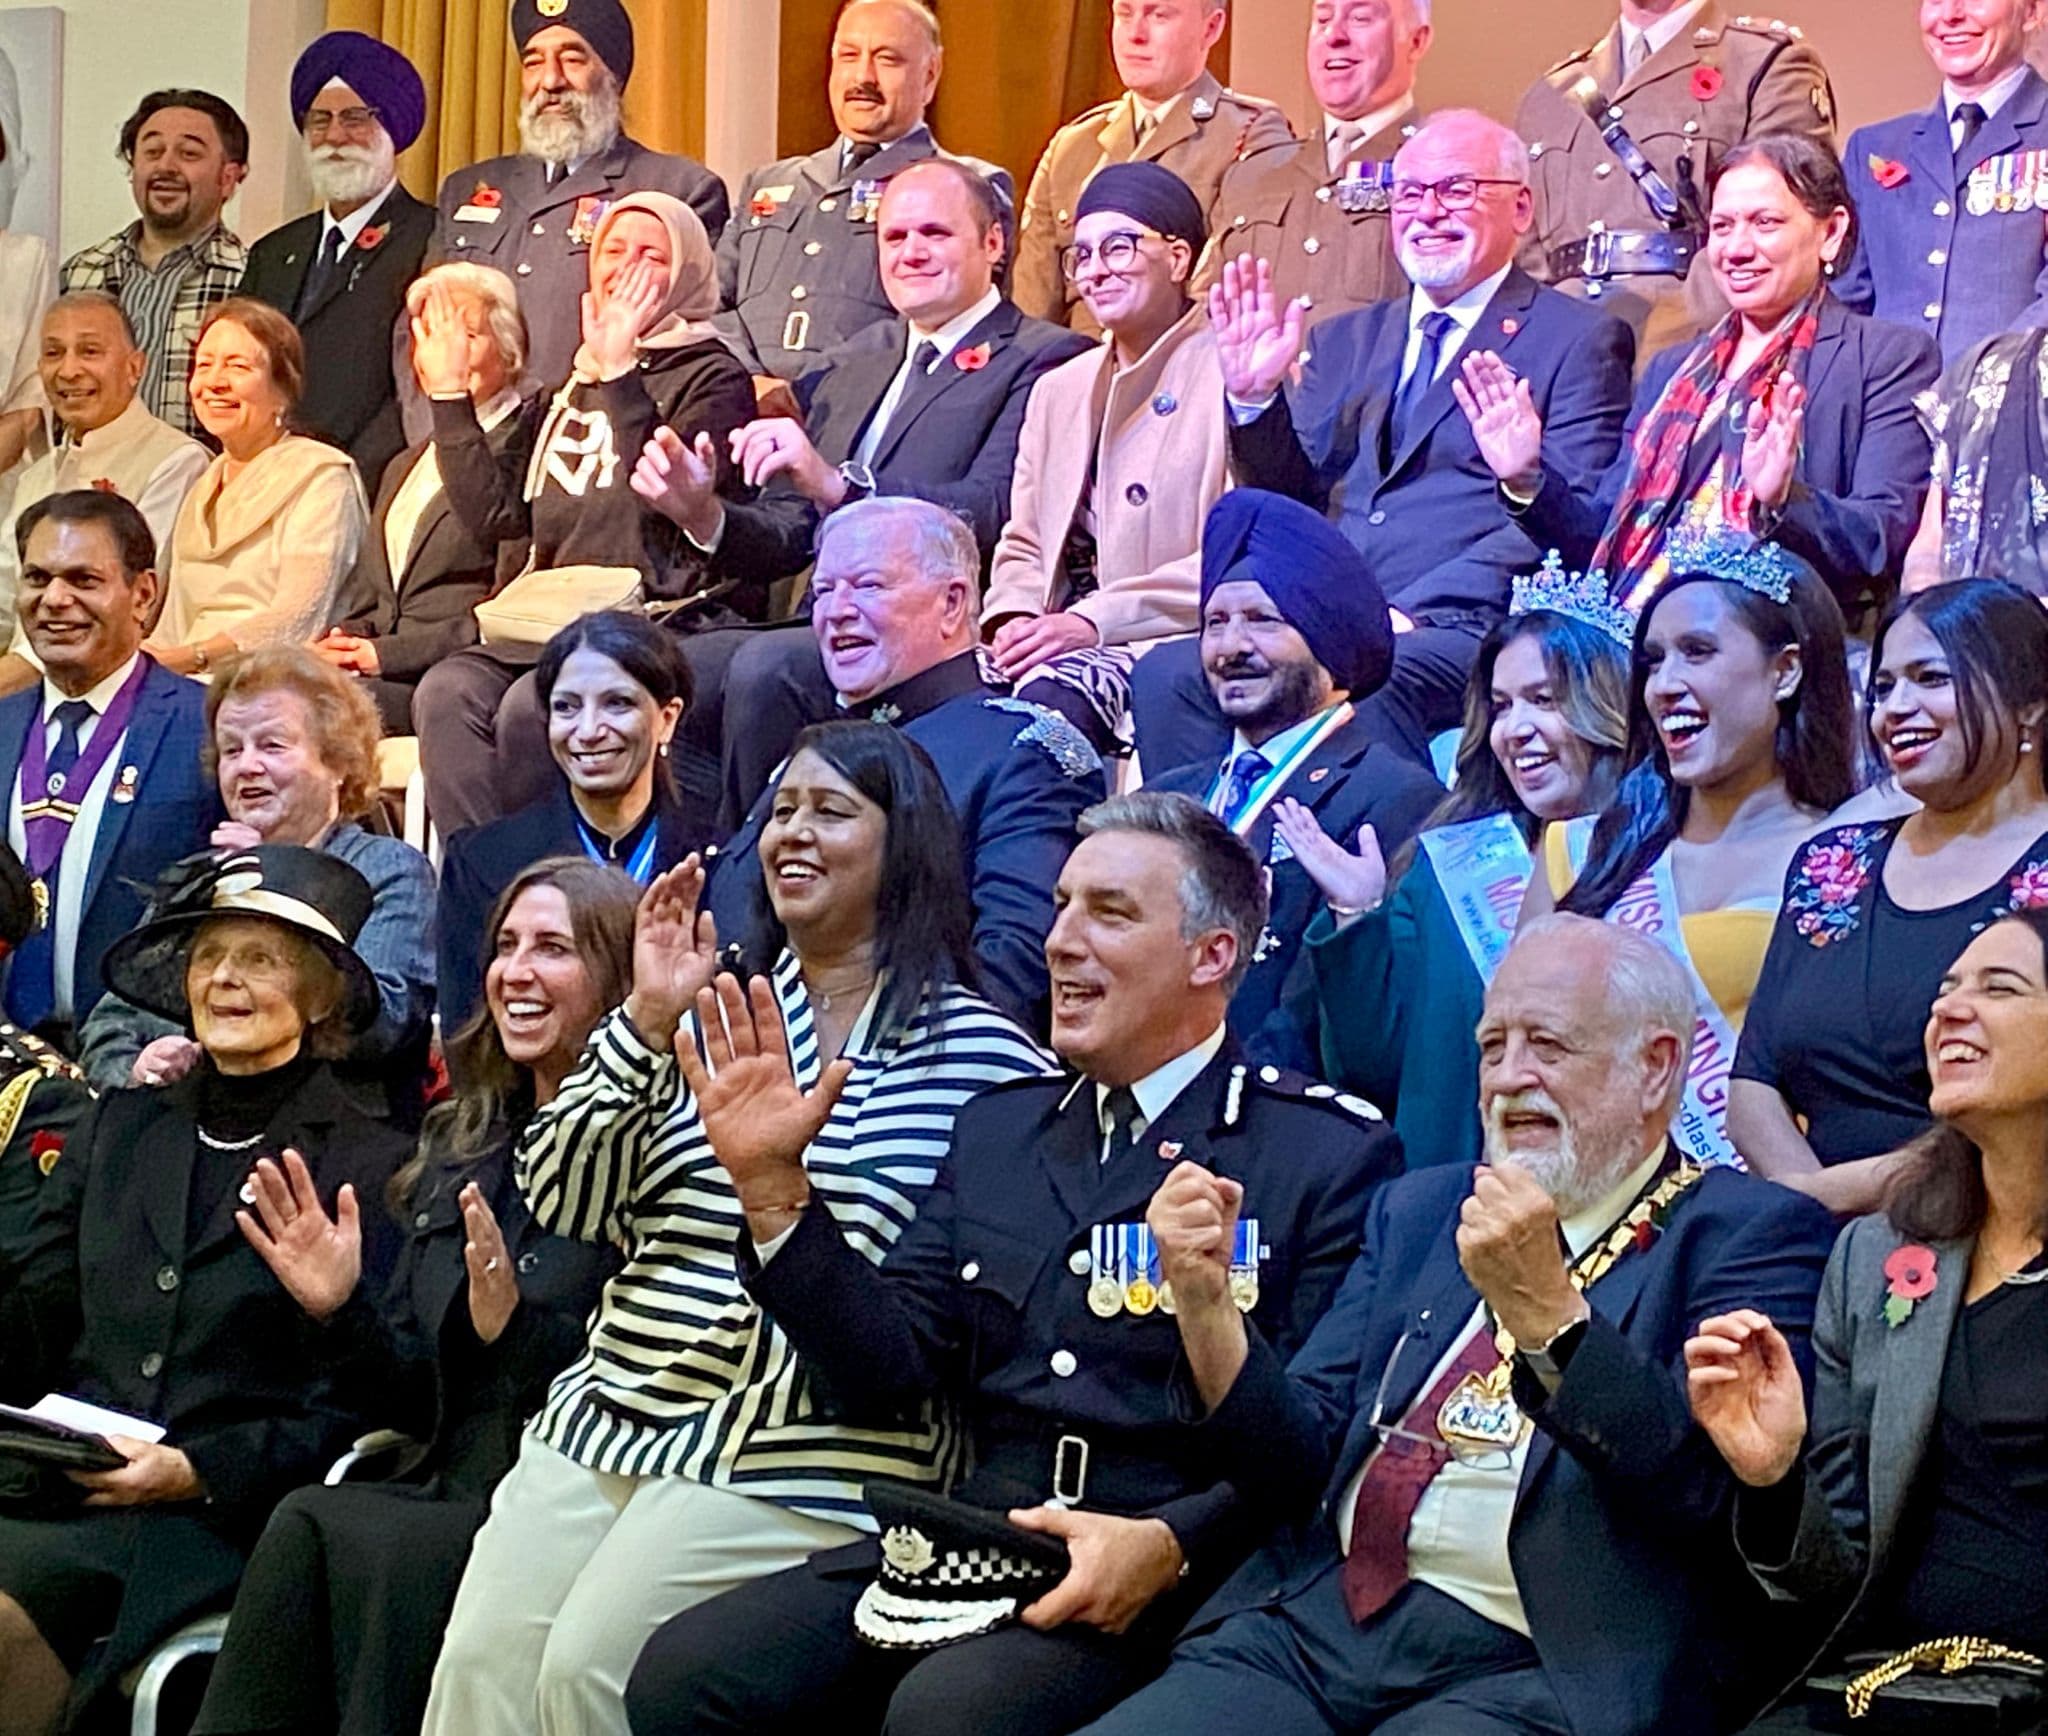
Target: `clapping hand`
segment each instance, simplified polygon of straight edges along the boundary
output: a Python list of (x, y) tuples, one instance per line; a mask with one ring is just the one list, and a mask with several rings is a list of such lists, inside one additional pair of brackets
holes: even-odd
[(848, 490), (845, 478), (819, 455), (801, 424), (780, 416), (753, 421), (731, 435), (733, 458), (747, 486), (760, 489), (778, 476), (787, 477), (790, 485), (821, 510), (828, 512), (842, 503)]
[(1171, 1286), (1177, 1312), (1231, 1305), (1228, 1280), (1244, 1191), (1242, 1184), (1191, 1161), (1182, 1161), (1169, 1174), (1149, 1203), (1145, 1219), (1159, 1251), (1162, 1282)]
[(1772, 513), (1782, 508), (1789, 499), (1801, 450), (1807, 393), (1788, 372), (1778, 377), (1769, 393), (1759, 393), (1749, 406), (1741, 463), (1743, 477), (1757, 504)]
[(361, 1277), (362, 1243), (359, 1207), (352, 1185), (341, 1186), (332, 1219), (327, 1215), (303, 1158), (296, 1150), (285, 1150), (282, 1166), (268, 1158), (261, 1159), (249, 1178), (254, 1210), (238, 1210), (234, 1216), (242, 1233), (301, 1307), (315, 1320), (325, 1320), (338, 1310), (353, 1292)]
[(472, 1323), (480, 1342), (489, 1346), (502, 1335), (519, 1303), (520, 1295), (514, 1264), (497, 1221), (479, 1186), (473, 1181), (463, 1186), (459, 1198), (466, 1234), (464, 1256), (468, 1277), (468, 1297)]
[(1783, 1480), (1797, 1461), (1808, 1426), (1802, 1382), (1788, 1343), (1767, 1316), (1752, 1310), (1743, 1310), (1707, 1319), (1684, 1347), (1688, 1394), (1693, 1416), (1739, 1479), (1751, 1487), (1769, 1487)]
[(628, 1017), (649, 1046), (666, 1047), (673, 1041), (683, 1015), (715, 976), (718, 944), (715, 920), (710, 912), (699, 909), (706, 878), (700, 855), (693, 852), (680, 863), (656, 878), (643, 895), (636, 914), (633, 953), (633, 986), (624, 1007)]
[(1219, 282), (1209, 291), (1209, 316), (1228, 396), (1245, 404), (1260, 404), (1278, 394), (1303, 349), (1306, 312), (1299, 302), (1280, 303), (1274, 293), (1271, 264), (1263, 259), (1235, 259), (1225, 262)]
[(1525, 497), (1535, 494), (1542, 475), (1543, 422), (1527, 380), (1516, 375), (1497, 353), (1488, 351), (1466, 355), (1451, 380), (1454, 397), (1468, 420), (1480, 454), (1497, 479)]
[(582, 297), (582, 340), (600, 380), (617, 379), (635, 367), (639, 339), (655, 317), (668, 291), (665, 275), (644, 258), (627, 266), (602, 300), (587, 290)]
[(451, 398), (468, 395), (470, 388), (470, 337), (454, 295), (445, 283), (428, 281), (419, 311), (410, 321), (413, 371), (420, 387), (429, 397)]
[(636, 463), (630, 481), (631, 489), (644, 503), (703, 543), (709, 543), (722, 522), (722, 507), (717, 497), (718, 459), (712, 436), (700, 431), (688, 445), (672, 427), (657, 426)]
[(1310, 809), (1292, 798), (1283, 798), (1275, 807), (1275, 828), (1333, 909), (1353, 913), (1373, 910), (1384, 900), (1389, 873), (1373, 825), (1360, 826), (1355, 855), (1326, 834)]

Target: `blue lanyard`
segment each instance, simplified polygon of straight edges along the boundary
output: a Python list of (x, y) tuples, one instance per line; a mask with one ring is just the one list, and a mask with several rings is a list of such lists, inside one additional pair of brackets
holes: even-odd
[(579, 817), (578, 829), (586, 854), (600, 864), (619, 866), (640, 886), (651, 884), (659, 838), (658, 823), (651, 821), (647, 826), (645, 835), (628, 860), (622, 863), (618, 862), (607, 853)]

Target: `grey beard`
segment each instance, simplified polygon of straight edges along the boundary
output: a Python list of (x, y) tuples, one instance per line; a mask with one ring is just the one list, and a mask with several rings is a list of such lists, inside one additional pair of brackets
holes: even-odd
[(1401, 250), (1400, 262), (1405, 273), (1413, 284), (1427, 291), (1445, 289), (1460, 283), (1472, 268), (1474, 250), (1469, 245), (1454, 256), (1421, 258), (1412, 256), (1406, 248)]
[(362, 204), (386, 186), (395, 174), (395, 158), (388, 140), (380, 147), (342, 147), (346, 155), (307, 153), (308, 174), (315, 195), (325, 204)]
[(620, 93), (616, 82), (607, 71), (589, 93), (570, 93), (563, 99), (569, 112), (561, 115), (539, 113), (540, 97), (520, 105), (519, 128), (523, 153), (559, 167), (604, 152), (613, 143), (620, 129)]

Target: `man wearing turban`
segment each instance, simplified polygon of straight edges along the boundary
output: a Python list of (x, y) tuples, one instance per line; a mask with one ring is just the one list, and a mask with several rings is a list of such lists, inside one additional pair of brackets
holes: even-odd
[(425, 124), (426, 94), (419, 74), (400, 52), (356, 31), (331, 31), (317, 38), (297, 60), (290, 83), (291, 109), (320, 208), (273, 231), (252, 246), (241, 292), (273, 305), (295, 321), (304, 339), (307, 373), (298, 415), (304, 427), (349, 451), (373, 496), (382, 469), (405, 445), (391, 357), (393, 331), (432, 234), (435, 214), (397, 182), (396, 157), (416, 140)]

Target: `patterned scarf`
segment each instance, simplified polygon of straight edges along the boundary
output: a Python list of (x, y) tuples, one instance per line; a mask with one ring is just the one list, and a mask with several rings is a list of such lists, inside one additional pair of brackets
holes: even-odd
[[(1610, 594), (1632, 610), (1639, 609), (1656, 582), (1656, 566), (1668, 528), (1689, 504), (1683, 481), (1696, 430), (1727, 380), (1741, 334), (1741, 315), (1732, 313), (1699, 340), (1637, 428), (1621, 493), (1594, 555), (1593, 569), (1606, 575)], [(1752, 404), (1760, 399), (1767, 408), (1779, 377), (1787, 374), (1804, 385), (1827, 291), (1823, 284), (1779, 331), (1764, 354), (1727, 391), (1720, 426), (1720, 474), (1728, 483), (1722, 494), (1722, 511), (1731, 527), (1748, 532), (1754, 493), (1740, 478), (1742, 450)]]

